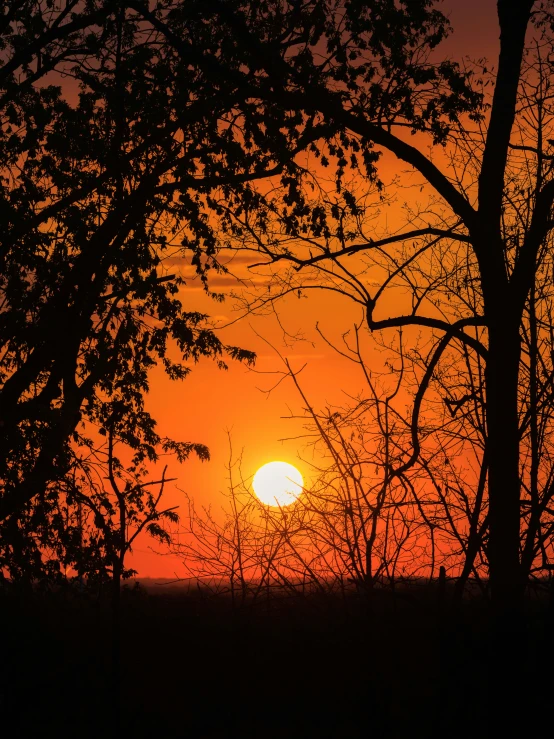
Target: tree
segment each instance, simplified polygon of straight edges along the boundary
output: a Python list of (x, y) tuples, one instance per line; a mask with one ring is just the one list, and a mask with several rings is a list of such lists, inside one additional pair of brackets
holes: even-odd
[[(339, 133), (312, 147), (313, 158), (324, 166), (333, 159), (338, 165), (337, 189), (342, 202), (329, 212), (298, 184), (295, 199), (274, 202), (277, 226), (270, 230), (241, 213), (236, 226), (273, 265), (289, 263), (297, 270), (294, 290), (310, 288), (303, 278), (314, 267), (329, 281), (347, 281), (365, 310), (369, 331), (416, 328), (435, 331), (415, 398), (410, 466), (420, 457), (419, 426), (421, 407), (435, 374), (454, 346), (468, 353), (480, 384), (468, 401), (482, 407), (480, 430), (486, 442), (480, 478), (486, 480), (486, 552), (497, 636), (494, 682), (498, 694), (514, 700), (523, 617), (523, 596), (537, 542), (539, 511), (547, 513), (536, 494), (538, 435), (536, 408), (538, 386), (532, 350), (527, 368), (522, 353), (522, 334), (533, 332), (537, 276), (541, 276), (541, 259), (549, 251), (554, 195), (550, 148), (549, 96), (543, 83), (530, 108), (528, 91), (539, 73), (549, 78), (553, 27), (551, 2), (498, 0), (500, 51), (494, 76), (485, 67), (474, 73), (451, 62), (435, 62), (436, 48), (448, 33), (448, 22), (430, 1), (414, 2), (315, 2), (298, 4), (287, 31), (296, 34), (297, 46), (288, 56), (270, 54), (256, 36), (250, 35), (251, 63), (259, 72), (258, 92), (265, 99), (302, 111), (309, 120), (317, 119)], [(344, 215), (360, 218), (359, 194), (343, 186), (345, 173), (365, 165), (365, 179), (384, 191), (379, 162), (384, 151), (412, 170), (431, 197), (428, 207), (409, 211), (405, 228), (390, 230), (376, 220), (367, 230), (346, 228)], [(425, 286), (410, 282), (414, 300), (405, 313), (389, 316), (380, 313), (383, 299), (403, 270), (416, 264)], [(459, 255), (455, 276), (468, 289), (445, 311), (450, 276), (434, 272), (433, 255)], [(382, 282), (372, 287), (349, 269), (348, 258), (365, 253), (370, 263), (389, 262)], [(520, 471), (523, 429), (532, 447), (530, 503), (526, 503)], [(522, 380), (531, 375), (529, 421), (523, 422)], [(527, 543), (521, 556), (522, 505), (535, 513), (527, 516)], [(268, 6), (266, 15), (273, 20), (289, 7), (283, 2)], [(248, 33), (247, 22), (232, 18), (236, 35)], [(448, 398), (448, 402), (463, 405), (461, 396)], [(405, 465), (390, 474), (407, 471)]]
[[(531, 74), (532, 67), (522, 68), (527, 33), (532, 31), (545, 49), (551, 44), (549, 5), (503, 1), (498, 2), (501, 49), (489, 112), (484, 119), (483, 85), (468, 72), (464, 73), (453, 64), (431, 64), (428, 56), (447, 31), (446, 19), (426, 2), (413, 5), (412, 21), (418, 18), (426, 32), (411, 35), (409, 43), (400, 50), (398, 37), (389, 38), (379, 24), (386, 22), (398, 30), (395, 13), (400, 11), (391, 3), (357, 3), (327, 7), (325, 35), (330, 56), (319, 62), (304, 48), (304, 56), (311, 59), (311, 76), (305, 75), (303, 94), (310, 108), (341, 129), (345, 144), (341, 150), (329, 146), (346, 167), (347, 147), (365, 153), (367, 178), (378, 185), (378, 153), (387, 150), (414, 169), (436, 195), (434, 223), (420, 223), (433, 217), (432, 208), (412, 216), (421, 226), (379, 238), (370, 232), (364, 244), (352, 243), (360, 232), (347, 232), (336, 207), (334, 231), (327, 227), (326, 213), (304, 201), (305, 213), (298, 206), (281, 233), (289, 235), (289, 243), (280, 249), (258, 235), (258, 245), (273, 262), (289, 260), (298, 270), (325, 263), (330, 271), (343, 257), (364, 251), (371, 255), (419, 239), (424, 260), (432, 243), (459, 244), (467, 250), (466, 279), (476, 282), (476, 307), (449, 320), (419, 314), (421, 299), (410, 314), (378, 320), (376, 303), (388, 283), (379, 291), (366, 291), (367, 326), (373, 331), (412, 325), (439, 330), (443, 337), (429, 361), (434, 367), (453, 340), (461, 342), (485, 360), (485, 405), (488, 466), (490, 581), (497, 607), (504, 613), (521, 607), (522, 582), (519, 559), (520, 500), (518, 395), (520, 363), (520, 336), (524, 311), (535, 277), (538, 253), (549, 237), (553, 188), (550, 178), (550, 158), (539, 145), (547, 141), (541, 129), (540, 142), (530, 141), (525, 149), (537, 164), (531, 174), (510, 136), (514, 134), (523, 74)], [(252, 54), (267, 76), (267, 95), (299, 102), (295, 88), (301, 79), (293, 63), (281, 63), (278, 90), (272, 61), (257, 56), (255, 45)], [(448, 175), (417, 146), (409, 142), (409, 134), (423, 136), (450, 168)], [(293, 239), (304, 233), (314, 235), (313, 254), (292, 252)], [(525, 199), (512, 202), (512, 187), (527, 178), (533, 186)], [(343, 207), (355, 217), (360, 213), (351, 192), (343, 191)], [(337, 10), (346, 31), (340, 51), (336, 51)], [(467, 327), (485, 328), (485, 343), (467, 333)], [(413, 262), (419, 255), (413, 250), (409, 257)], [(421, 274), (429, 273), (421, 259)], [(252, 225), (243, 220), (245, 232)], [(360, 287), (359, 302), (365, 295)]]
[[(0, 519), (16, 515), (44, 493), (50, 482), (62, 479), (71, 465), (71, 440), (95, 427), (106, 430), (116, 421), (123, 441), (153, 459), (159, 439), (153, 419), (144, 411), (143, 395), (148, 386), (148, 367), (161, 360), (171, 378), (183, 379), (200, 356), (213, 357), (224, 367), (223, 355), (250, 362), (253, 354), (223, 345), (209, 327), (208, 317), (183, 306), (184, 280), (165, 266), (166, 259), (190, 261), (206, 285), (210, 270), (220, 268), (216, 258), (218, 239), (210, 220), (220, 194), (229, 205), (249, 202), (250, 190), (243, 183), (285, 170), (299, 132), (280, 106), (262, 116), (259, 105), (249, 102), (249, 75), (227, 44), (227, 27), (216, 15), (206, 24), (204, 4), (147, 7), (139, 3), (106, 3), (44, 7), (34, 3), (14, 4), (5, 18), (1, 147), (3, 182), (2, 202), (1, 339)], [(165, 41), (179, 37), (177, 47)]]

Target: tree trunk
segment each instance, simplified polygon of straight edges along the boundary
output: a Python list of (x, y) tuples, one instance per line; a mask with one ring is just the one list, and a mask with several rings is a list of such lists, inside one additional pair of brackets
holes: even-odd
[(522, 656), (525, 651), (523, 593), (521, 586), (519, 557), (520, 541), (520, 497), (518, 407), (517, 402), (520, 349), (518, 323), (505, 316), (489, 327), (489, 354), (486, 373), (487, 452), (489, 463), (489, 531), (488, 556), (493, 615), (490, 643), (491, 653), (490, 688), (491, 704), (491, 729), (500, 730), (504, 726), (514, 731), (521, 721)]
[(489, 541), (488, 552), (491, 593), (495, 612), (504, 616), (511, 614), (519, 618), (522, 612), (523, 598), (520, 579), (519, 551), (520, 547), (520, 493), (519, 460), (518, 387), (520, 348), (518, 324), (505, 318), (505, 324), (489, 329), (489, 354), (486, 372), (487, 451), (489, 462)]
[(120, 611), (121, 589), (121, 576), (122, 572), (121, 563), (119, 557), (115, 557), (113, 565), (112, 582), (112, 597), (111, 601), (112, 621), (111, 657), (112, 679), (111, 702), (112, 700), (112, 728), (114, 736), (120, 736), (121, 720), (121, 615)]

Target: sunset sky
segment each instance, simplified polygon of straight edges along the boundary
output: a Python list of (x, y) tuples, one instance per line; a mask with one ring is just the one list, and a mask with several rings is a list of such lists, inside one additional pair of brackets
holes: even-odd
[[(211, 361), (201, 361), (186, 382), (171, 382), (159, 368), (153, 371), (147, 405), (158, 422), (161, 433), (178, 440), (201, 442), (210, 448), (211, 460), (208, 464), (192, 459), (183, 465), (169, 459), (169, 475), (179, 479), (167, 489), (166, 505), (184, 504), (182, 489), (191, 495), (199, 506), (212, 504), (216, 507), (222, 503), (219, 493), (226, 488), (226, 464), (229, 458), (228, 431), (231, 436), (235, 456), (243, 452), (242, 472), (247, 479), (262, 465), (275, 459), (295, 463), (309, 485), (310, 477), (310, 451), (302, 438), (302, 422), (285, 417), (300, 414), (303, 404), (289, 379), (268, 392), (279, 380), (283, 365), (272, 346), (289, 359), (295, 371), (305, 366), (300, 378), (313, 405), (318, 408), (343, 402), (345, 391), (353, 396), (362, 391), (364, 383), (360, 370), (327, 348), (315, 330), (316, 321), (327, 336), (336, 342), (362, 316), (361, 311), (350, 302), (327, 292), (312, 292), (308, 298), (289, 297), (278, 305), (279, 321), (275, 315), (249, 316), (220, 331), (223, 342), (256, 351), (258, 358), (253, 371), (232, 361), (227, 372), (220, 371)], [(465, 56), (475, 60), (485, 57), (494, 65), (497, 48), (496, 2), (492, 0), (450, 0), (444, 4), (454, 28), (453, 35), (437, 54), (462, 61)], [(129, 564), (137, 569), (141, 577), (171, 577), (182, 574), (182, 566), (176, 556), (158, 557), (151, 552), (149, 540), (144, 536), (134, 548)], [(230, 296), (222, 305), (210, 300), (193, 279), (182, 292), (184, 307), (209, 313), (220, 327), (239, 317)], [(241, 291), (241, 285), (226, 277), (215, 277), (210, 284), (212, 289), (228, 293)], [(251, 276), (240, 256), (228, 266), (240, 279), (261, 281), (260, 275)], [(383, 179), (406, 170), (390, 157), (383, 159)], [(380, 353), (375, 349), (366, 356), (371, 367), (380, 368)], [(293, 335), (302, 332), (305, 341), (286, 342), (282, 329)], [(396, 208), (392, 205), (389, 212), (389, 228)]]
[(0, 667), (0, 724), (6, 736), (297, 738), (507, 736), (548, 737), (552, 689), (554, 581), (554, 0), (7, 0), (0, 25), (1, 157), (0, 315), (0, 597), (5, 636)]

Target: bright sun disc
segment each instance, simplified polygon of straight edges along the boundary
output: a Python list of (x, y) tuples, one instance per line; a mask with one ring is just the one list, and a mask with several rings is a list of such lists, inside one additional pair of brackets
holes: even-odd
[(271, 506), (287, 506), (295, 502), (302, 492), (303, 486), (303, 479), (301, 474), (293, 465), (279, 461), (275, 461), (266, 464), (259, 468), (253, 479), (253, 486), (255, 494), (262, 503)]

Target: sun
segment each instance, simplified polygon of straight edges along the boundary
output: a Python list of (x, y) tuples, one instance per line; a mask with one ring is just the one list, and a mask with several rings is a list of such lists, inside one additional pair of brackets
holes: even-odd
[(291, 464), (280, 461), (274, 461), (264, 465), (258, 469), (253, 478), (253, 488), (256, 495), (261, 502), (270, 506), (280, 507), (287, 506), (295, 502), (303, 490), (303, 479), (301, 473)]

